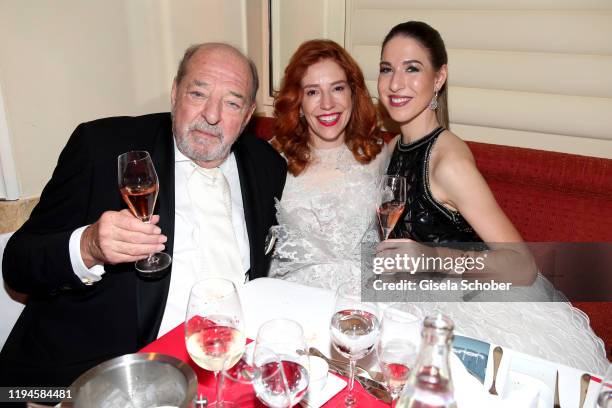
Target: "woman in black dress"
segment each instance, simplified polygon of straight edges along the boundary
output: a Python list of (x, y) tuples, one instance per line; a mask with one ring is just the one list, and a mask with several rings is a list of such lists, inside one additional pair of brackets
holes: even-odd
[[(379, 99), (389, 115), (400, 126), (401, 134), (389, 145), (394, 149), (387, 173), (402, 175), (407, 178), (408, 190), (405, 209), (392, 234), (393, 238), (378, 244), (377, 255), (382, 257), (400, 254), (457, 259), (487, 254), (486, 271), (498, 279), (532, 287), (516, 287), (508, 300), (535, 300), (532, 295), (549, 294), (550, 284), (539, 274), (532, 258), (520, 235), (499, 206), (486, 182), (476, 167), (473, 156), (465, 143), (449, 130), (447, 103), (447, 56), (443, 40), (435, 29), (424, 23), (411, 21), (397, 25), (389, 32), (383, 43), (378, 84)], [(426, 313), (439, 310), (453, 318), (460, 333), (571, 366), (603, 372), (607, 364), (603, 343), (592, 331), (585, 315), (566, 302), (514, 302), (505, 303), (425, 302), (416, 304)], [(447, 278), (457, 271), (443, 269), (433, 271)], [(458, 243), (468, 243), (468, 249), (460, 249)]]
[[(406, 206), (401, 218), (392, 232), (391, 239), (383, 242), (378, 246), (379, 255), (387, 255), (399, 252), (425, 252), (428, 256), (461, 257), (474, 255), (463, 250), (451, 249), (453, 243), (482, 243), (467, 248), (489, 249), (487, 256), (487, 272), (498, 274), (498, 278), (521, 285), (532, 284), (537, 274), (532, 258), (522, 243), (521, 236), (499, 206), (486, 182), (476, 167), (474, 159), (467, 145), (449, 130), (447, 99), (447, 55), (443, 40), (435, 29), (422, 22), (409, 21), (395, 26), (384, 39), (378, 81), (379, 98), (389, 115), (400, 127), (401, 133), (391, 144), (393, 152), (387, 173), (403, 175), (407, 178), (408, 190)], [(427, 246), (417, 246), (414, 242), (435, 244)]]

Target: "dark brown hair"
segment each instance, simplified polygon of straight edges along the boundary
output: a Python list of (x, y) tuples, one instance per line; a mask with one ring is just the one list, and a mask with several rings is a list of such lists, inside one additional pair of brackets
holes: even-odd
[[(448, 58), (444, 42), (439, 32), (429, 25), (423, 22), (417, 21), (409, 21), (395, 25), (385, 37), (382, 44), (382, 50), (389, 41), (397, 36), (402, 36), (411, 38), (417, 41), (428, 51), (431, 64), (437, 72), (443, 65), (448, 64)], [(448, 95), (447, 79), (444, 84), (438, 92), (438, 107), (436, 110), (436, 117), (441, 126), (449, 130)]]

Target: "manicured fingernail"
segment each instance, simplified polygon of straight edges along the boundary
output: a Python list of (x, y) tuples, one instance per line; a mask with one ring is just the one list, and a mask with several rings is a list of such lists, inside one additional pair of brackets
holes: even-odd
[(168, 242), (167, 241), (167, 236), (163, 235), (161, 235), (160, 238), (159, 242), (162, 243)]
[(161, 233), (161, 229), (159, 227), (155, 227), (154, 229), (154, 233), (156, 234), (160, 234)]

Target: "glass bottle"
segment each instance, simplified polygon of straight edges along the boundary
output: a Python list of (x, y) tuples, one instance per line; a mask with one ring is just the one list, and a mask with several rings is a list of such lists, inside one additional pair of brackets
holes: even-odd
[(422, 340), (416, 364), (409, 377), (398, 402), (395, 408), (456, 408), (456, 403), (454, 397), (454, 390), (451, 376), (449, 360), (453, 335), (454, 324), (449, 318), (441, 314), (425, 318), (423, 325)]

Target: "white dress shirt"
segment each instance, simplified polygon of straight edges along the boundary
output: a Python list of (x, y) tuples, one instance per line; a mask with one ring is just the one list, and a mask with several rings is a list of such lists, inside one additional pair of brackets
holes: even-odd
[[(168, 296), (158, 338), (184, 321), (186, 309), (191, 288), (195, 282), (203, 278), (201, 263), (202, 253), (198, 248), (207, 243), (202, 241), (204, 237), (200, 234), (195, 211), (192, 205), (187, 188), (187, 182), (197, 165), (179, 151), (175, 143), (175, 223), (172, 272)], [(232, 224), (236, 237), (245, 274), (250, 268), (250, 251), (236, 158), (232, 152), (219, 168), (227, 180), (230, 188), (232, 207)], [(75, 274), (86, 284), (92, 284), (101, 279), (105, 271), (101, 264), (88, 269), (83, 262), (80, 251), (80, 238), (87, 225), (77, 229), (72, 233), (69, 244), (71, 262)]]

